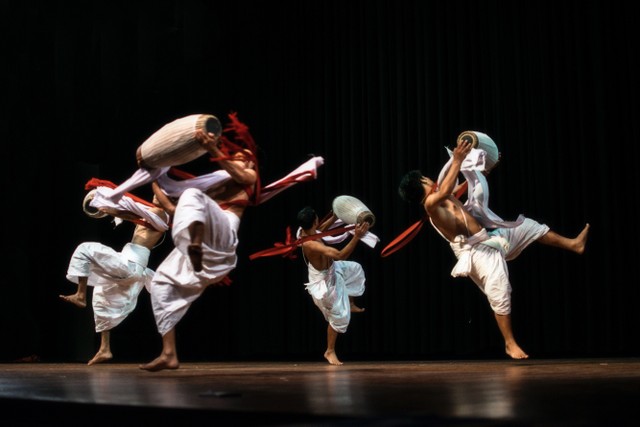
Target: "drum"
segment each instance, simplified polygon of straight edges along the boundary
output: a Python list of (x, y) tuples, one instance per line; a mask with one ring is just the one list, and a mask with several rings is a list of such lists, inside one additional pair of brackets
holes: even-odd
[(333, 200), (332, 207), (334, 213), (339, 219), (348, 224), (358, 224), (364, 221), (369, 223), (370, 227), (374, 225), (375, 221), (375, 216), (363, 202), (354, 197), (346, 195), (342, 195), (337, 197)]
[(200, 129), (206, 132), (213, 133), (216, 137), (220, 137), (222, 133), (222, 126), (219, 120), (213, 115), (201, 114), (196, 114), (177, 119), (167, 124), (153, 134), (138, 147), (136, 155), (140, 166), (149, 169), (182, 165), (191, 161), (201, 156), (207, 152), (195, 138), (195, 132)]
[(90, 205), (90, 204), (93, 199), (96, 192), (96, 188), (87, 193), (83, 200), (83, 205), (82, 203), (83, 210), (89, 217), (98, 219), (106, 217), (108, 214)]
[(458, 141), (464, 139), (468, 140), (472, 143), (472, 147), (484, 150), (486, 153), (486, 170), (489, 171), (499, 162), (499, 153), (498, 148), (494, 141), (487, 135), (481, 132), (475, 131), (464, 131), (458, 137)]

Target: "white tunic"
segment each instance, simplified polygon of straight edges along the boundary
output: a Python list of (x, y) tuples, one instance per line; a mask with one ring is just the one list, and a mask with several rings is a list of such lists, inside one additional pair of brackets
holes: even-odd
[(97, 242), (84, 242), (77, 247), (72, 256), (67, 271), (67, 280), (77, 284), (79, 277), (88, 277), (87, 285), (94, 287), (92, 298), (96, 333), (112, 329), (119, 324), (135, 309), (140, 292), (144, 287), (148, 287), (154, 272), (146, 267), (149, 259), (150, 250), (143, 246), (128, 242), (120, 253), (109, 247)]

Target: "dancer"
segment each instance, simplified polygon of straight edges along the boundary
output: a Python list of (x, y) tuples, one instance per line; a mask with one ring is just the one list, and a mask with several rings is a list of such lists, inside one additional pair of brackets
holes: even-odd
[(364, 221), (355, 226), (353, 236), (350, 240), (341, 250), (325, 244), (321, 239), (307, 238), (328, 230), (339, 218), (332, 212), (330, 216), (320, 224), (319, 219), (314, 209), (306, 206), (297, 213), (297, 219), (300, 230), (298, 237), (304, 241), (301, 243), (302, 253), (308, 268), (308, 282), (305, 286), (308, 292), (328, 323), (327, 330), (327, 347), (323, 357), (332, 365), (342, 365), (335, 351), (335, 347), (338, 334), (346, 332), (350, 322), (352, 312), (359, 313), (365, 311), (354, 303), (353, 298), (362, 295), (365, 289), (365, 275), (362, 267), (359, 263), (347, 260), (355, 249), (359, 241), (368, 233), (369, 223)]
[[(110, 331), (123, 321), (136, 307), (138, 297), (143, 288), (148, 286), (154, 272), (147, 267), (151, 251), (163, 236), (169, 221), (169, 216), (159, 207), (139, 204), (139, 209), (148, 211), (148, 215), (154, 218), (156, 223), (166, 225), (159, 230), (144, 222), (136, 223), (131, 241), (119, 252), (110, 247), (97, 242), (83, 242), (75, 249), (69, 264), (66, 277), (70, 281), (77, 284), (76, 293), (68, 295), (60, 295), (59, 298), (80, 308), (85, 308), (87, 303), (87, 286), (93, 286), (92, 301), (96, 333), (102, 334), (100, 348), (87, 365), (105, 362), (113, 358), (110, 343)], [(129, 220), (137, 220), (137, 216), (129, 212), (112, 209), (104, 209), (102, 213)], [(126, 195), (124, 199), (132, 202)]]
[[(513, 260), (529, 245), (535, 241), (579, 254), (584, 252), (590, 225), (586, 224), (580, 233), (574, 238), (567, 238), (553, 231), (548, 227), (522, 215), (515, 221), (505, 222), (488, 208), (489, 187), (486, 180), (485, 151), (473, 147), (468, 139), (459, 138), (449, 160), (442, 169), (437, 182), (423, 176), (419, 170), (410, 171), (402, 178), (399, 188), (399, 195), (408, 203), (421, 205), (435, 230), (449, 243), (458, 260), (451, 274), (455, 277), (470, 277), (487, 298), (505, 343), (505, 351), (512, 359), (525, 359), (529, 357), (516, 341), (511, 325), (511, 285), (509, 279), (507, 261)], [(466, 180), (468, 200), (464, 204), (455, 197), (459, 173), (463, 174)]]
[[(183, 191), (175, 206), (163, 206), (174, 213), (172, 235), (175, 248), (158, 267), (150, 286), (151, 299), (157, 327), (162, 339), (162, 350), (160, 355), (150, 362), (139, 366), (142, 370), (153, 371), (179, 368), (179, 361), (176, 345), (176, 326), (192, 304), (208, 286), (220, 283), (236, 267), (237, 259), (236, 251), (239, 242), (237, 234), (245, 208), (250, 204), (250, 199), (255, 190), (258, 177), (255, 169), (254, 154), (245, 148), (228, 157), (221, 150), (214, 134), (197, 131), (197, 138), (230, 178), (220, 186), (206, 192), (198, 188), (188, 188)], [(153, 186), (154, 193), (163, 203), (171, 203), (170, 199), (163, 197), (160, 186)]]

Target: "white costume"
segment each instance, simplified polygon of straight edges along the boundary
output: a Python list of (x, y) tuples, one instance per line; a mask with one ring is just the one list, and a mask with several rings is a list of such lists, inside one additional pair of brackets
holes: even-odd
[[(120, 206), (127, 192), (156, 180), (161, 189), (168, 197), (179, 198), (173, 218), (172, 235), (175, 247), (158, 268), (150, 287), (153, 310), (159, 334), (164, 335), (178, 323), (191, 305), (209, 285), (220, 282), (235, 268), (237, 260), (236, 251), (238, 243), (237, 235), (240, 219), (234, 214), (224, 210), (205, 193), (224, 186), (231, 178), (229, 173), (221, 169), (211, 173), (182, 180), (174, 180), (169, 176), (170, 166), (161, 165), (154, 168), (139, 168), (124, 182), (113, 188), (99, 186), (90, 204), (94, 208)], [(145, 155), (144, 144), (152, 146), (159, 140), (161, 145), (170, 148), (172, 140), (178, 140), (177, 145), (192, 145), (192, 154), (186, 154), (173, 164), (178, 165), (184, 163), (188, 155), (197, 156), (207, 151), (192, 142), (195, 129), (203, 125), (196, 122), (202, 118), (196, 115), (177, 120), (162, 128), (140, 147), (143, 159)], [(285, 189), (297, 184), (317, 177), (317, 168), (324, 163), (323, 157), (313, 157), (284, 177), (261, 189), (254, 203), (260, 205)], [(194, 272), (188, 253), (188, 247), (191, 242), (188, 227), (194, 221), (203, 222), (205, 229), (205, 236), (202, 245), (202, 271)], [(146, 211), (137, 212), (143, 219), (150, 221)]]
[(334, 261), (328, 269), (320, 271), (316, 269), (308, 262), (308, 277), (309, 283), (305, 283), (305, 288), (311, 296), (313, 301), (322, 313), (325, 319), (336, 332), (343, 333), (347, 331), (351, 316), (349, 296), (356, 297), (362, 295), (365, 289), (365, 277), (363, 269), (359, 263), (352, 261)]
[[(469, 276), (486, 296), (494, 312), (500, 315), (508, 315), (511, 311), (511, 290), (507, 262), (517, 257), (523, 249), (549, 231), (549, 227), (521, 215), (514, 222), (504, 221), (488, 208), (489, 190), (487, 181), (483, 173), (485, 165), (485, 150), (472, 149), (461, 165), (461, 172), (468, 182), (467, 199), (463, 207), (485, 228), (472, 236), (457, 235), (450, 245), (458, 260), (451, 273), (453, 277)], [(438, 182), (442, 182), (451, 164), (451, 158), (440, 172)], [(431, 223), (438, 233), (445, 236)]]
[[(219, 282), (236, 267), (237, 259), (236, 250), (238, 243), (237, 233), (240, 222), (239, 216), (224, 210), (200, 189), (190, 188), (183, 191), (176, 207), (172, 229), (172, 236), (175, 247), (163, 262), (158, 267), (151, 283), (150, 290), (153, 310), (159, 334), (163, 335), (174, 327), (184, 315), (190, 306), (209, 285)], [(195, 273), (188, 255), (187, 248), (191, 242), (188, 227), (194, 220), (204, 223), (205, 233), (202, 244), (202, 270)]]
[[(359, 263), (351, 261), (333, 261), (329, 268), (321, 271), (314, 268), (310, 263), (304, 260), (308, 267), (308, 278), (309, 282), (305, 284), (305, 288), (311, 296), (314, 303), (320, 310), (324, 317), (334, 330), (340, 333), (346, 332), (351, 315), (349, 296), (357, 297), (363, 295), (365, 288), (365, 277), (363, 268)], [(354, 233), (352, 229), (340, 235), (322, 237), (323, 241), (332, 244), (341, 242)], [(380, 239), (368, 231), (360, 241), (373, 248)], [(344, 225), (343, 220), (337, 220), (329, 229)], [(301, 238), (302, 229), (298, 228), (296, 235), (298, 239)]]
[(87, 285), (94, 287), (92, 299), (96, 333), (111, 329), (119, 324), (135, 309), (138, 296), (142, 289), (149, 286), (153, 274), (153, 270), (146, 268), (149, 260), (150, 250), (142, 245), (127, 243), (120, 253), (101, 243), (93, 242), (84, 242), (77, 247), (72, 256), (67, 271), (67, 279), (72, 282), (78, 284), (79, 277), (88, 277)]
[[(305, 283), (305, 288), (313, 300), (314, 304), (319, 308), (326, 321), (330, 324), (334, 331), (342, 333), (346, 332), (351, 320), (351, 304), (349, 297), (358, 297), (364, 293), (365, 276), (361, 265), (353, 261), (333, 261), (327, 270), (317, 270), (305, 259), (309, 272), (309, 283)], [(341, 234), (325, 236), (321, 238), (325, 243), (334, 244), (342, 242), (351, 235), (356, 234), (352, 229)], [(380, 238), (368, 230), (361, 239), (363, 243), (372, 248), (379, 242)], [(328, 230), (344, 226), (345, 222), (338, 218)], [(297, 239), (302, 238), (302, 228), (298, 227), (296, 234)], [(322, 232), (315, 230), (318, 234)]]

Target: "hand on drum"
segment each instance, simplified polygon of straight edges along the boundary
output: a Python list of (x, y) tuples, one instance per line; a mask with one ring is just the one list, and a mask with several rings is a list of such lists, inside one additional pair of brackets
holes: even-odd
[(456, 147), (453, 151), (453, 154), (454, 158), (458, 158), (460, 161), (464, 160), (471, 150), (472, 146), (472, 145), (469, 141), (464, 139), (460, 139)]
[(209, 151), (219, 149), (219, 143), (220, 139), (213, 134), (214, 133), (206, 132), (200, 129), (198, 129), (195, 134), (195, 138), (199, 141), (201, 145)]
[(355, 235), (356, 236), (360, 238), (361, 238), (368, 232), (370, 224), (366, 221), (363, 221), (355, 225), (354, 231)]

